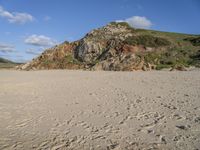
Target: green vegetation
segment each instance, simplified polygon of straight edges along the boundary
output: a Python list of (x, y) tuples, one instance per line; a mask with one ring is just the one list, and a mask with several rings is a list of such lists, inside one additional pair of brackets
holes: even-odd
[(165, 68), (172, 68), (181, 66), (188, 67), (192, 65), (198, 67), (200, 67), (200, 51), (198, 51), (198, 52), (182, 48), (181, 48), (176, 47), (172, 48), (161, 51), (146, 52), (142, 52), (138, 53), (138, 56), (144, 58), (144, 60), (146, 63), (155, 64), (157, 69), (159, 70)]
[(143, 58), (146, 63), (148, 63), (156, 65), (156, 69), (161, 70), (159, 69), (181, 66), (188, 67), (192, 65), (193, 66), (200, 67), (200, 36), (187, 34), (178, 33), (166, 32), (150, 30), (142, 29), (136, 29), (132, 28), (126, 23), (111, 23), (116, 25), (119, 24), (126, 26), (130, 29), (134, 36), (129, 37), (123, 42), (126, 44), (136, 46), (141, 45), (141, 46), (154, 48), (153, 50), (148, 52), (142, 51), (137, 54), (139, 57)]
[(70, 64), (77, 64), (78, 65), (82, 63), (80, 62), (71, 55), (73, 54), (69, 54), (65, 56), (65, 61)]
[(43, 64), (47, 65), (53, 63), (53, 61), (46, 59), (43, 61)]
[(200, 67), (200, 50), (198, 50), (197, 53), (194, 54), (190, 56), (191, 59), (190, 64), (197, 67)]
[(163, 64), (159, 64), (156, 66), (156, 70), (161, 70), (165, 68), (171, 68), (173, 66), (169, 65)]
[(59, 66), (57, 65), (62, 66), (63, 69), (65, 65), (70, 64), (74, 64), (78, 65), (81, 63), (79, 61), (73, 58), (72, 54), (68, 54), (63, 58), (59, 58), (55, 61), (50, 59), (51, 60), (47, 59), (44, 59), (42, 63), (43, 65), (51, 67), (49, 66)]
[(190, 41), (191, 42), (193, 46), (200, 46), (200, 36), (198, 37), (190, 37), (183, 40), (188, 41)]
[(109, 24), (113, 25), (118, 26), (118, 25), (126, 27), (129, 29), (131, 29), (132, 28), (133, 29), (127, 22), (112, 22)]
[(63, 44), (70, 44), (70, 42), (68, 41), (64, 41)]
[(167, 40), (163, 38), (155, 37), (151, 35), (138, 35), (140, 36), (136, 36), (128, 37), (124, 42), (127, 44), (136, 46), (134, 45), (142, 45), (148, 47), (155, 47), (166, 46), (170, 45), (170, 42)]
[(65, 56), (65, 58), (66, 62), (71, 63), (75, 62), (74, 61), (74, 57), (73, 59), (72, 55), (69, 55)]
[(2, 58), (0, 58), (0, 69), (9, 69), (13, 68), (18, 65), (20, 65), (20, 63), (15, 63), (9, 60)]
[(12, 61), (2, 58), (0, 58), (0, 63), (14, 63)]
[(16, 64), (6, 63), (0, 63), (0, 69), (9, 69), (13, 68), (18, 65), (20, 64)]

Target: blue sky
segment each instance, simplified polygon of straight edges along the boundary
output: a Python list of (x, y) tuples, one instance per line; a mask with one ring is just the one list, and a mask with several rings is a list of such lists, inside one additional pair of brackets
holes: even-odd
[(200, 0), (19, 0), (0, 0), (0, 57), (8, 58), (15, 61), (22, 62), (30, 60), (35, 57), (45, 49), (66, 40), (71, 41), (77, 40), (84, 36), (88, 32), (93, 29), (103, 26), (112, 21), (127, 21), (131, 25), (140, 28), (148, 28), (156, 30), (185, 33), (196, 34), (200, 34)]

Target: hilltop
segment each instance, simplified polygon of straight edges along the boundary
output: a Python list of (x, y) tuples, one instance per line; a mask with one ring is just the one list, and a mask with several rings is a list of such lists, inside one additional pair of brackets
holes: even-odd
[(163, 68), (182, 69), (191, 66), (200, 67), (200, 36), (194, 35), (175, 33), (157, 31), (140, 29), (136, 29), (131, 27), (126, 23), (120, 23), (112, 22), (107, 25), (101, 28), (93, 30), (87, 34), (81, 39), (77, 41), (69, 43), (67, 41), (61, 44), (47, 50), (43, 52), (40, 56), (36, 58), (24, 65), (19, 66), (18, 69), (27, 70), (54, 69), (76, 69), (118, 71), (148, 70), (155, 69), (159, 70)]

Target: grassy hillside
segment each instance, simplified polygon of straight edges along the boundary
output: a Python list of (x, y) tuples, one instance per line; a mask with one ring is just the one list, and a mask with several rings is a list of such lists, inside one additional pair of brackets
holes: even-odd
[[(154, 64), (157, 66), (156, 69), (168, 68), (170, 67), (183, 66), (188, 67), (192, 65), (193, 66), (200, 67), (200, 35), (195, 35), (178, 33), (166, 32), (150, 30), (140, 29), (134, 29), (129, 26), (125, 23), (121, 23), (123, 25), (128, 27), (131, 31), (132, 32), (136, 34), (137, 36), (126, 38), (125, 42), (130, 45), (142, 45), (148, 47), (157, 47), (168, 46), (168, 47), (162, 50), (162, 48), (158, 50), (149, 52), (142, 52), (138, 53), (139, 56), (144, 58), (144, 60), (148, 63)], [(116, 23), (116, 25), (119, 24), (119, 23)]]
[(9, 69), (13, 68), (18, 65), (20, 64), (18, 63), (16, 63), (6, 59), (2, 58), (0, 58), (0, 69)]

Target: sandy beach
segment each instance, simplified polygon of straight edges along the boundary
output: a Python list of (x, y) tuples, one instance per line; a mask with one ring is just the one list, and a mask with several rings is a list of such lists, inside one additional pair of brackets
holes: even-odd
[(177, 149), (184, 150), (196, 150), (200, 148), (200, 71), (192, 71), (182, 72), (176, 71), (170, 72), (166, 71), (132, 72), (105, 72), (101, 71), (97, 72), (57, 70), (55, 71), (23, 71), (1, 70), (0, 73), (0, 150), (24, 150), (35, 149), (39, 150), (48, 149), (55, 150), (76, 149), (96, 150), (113, 149), (117, 150), (162, 149), (173, 150)]

